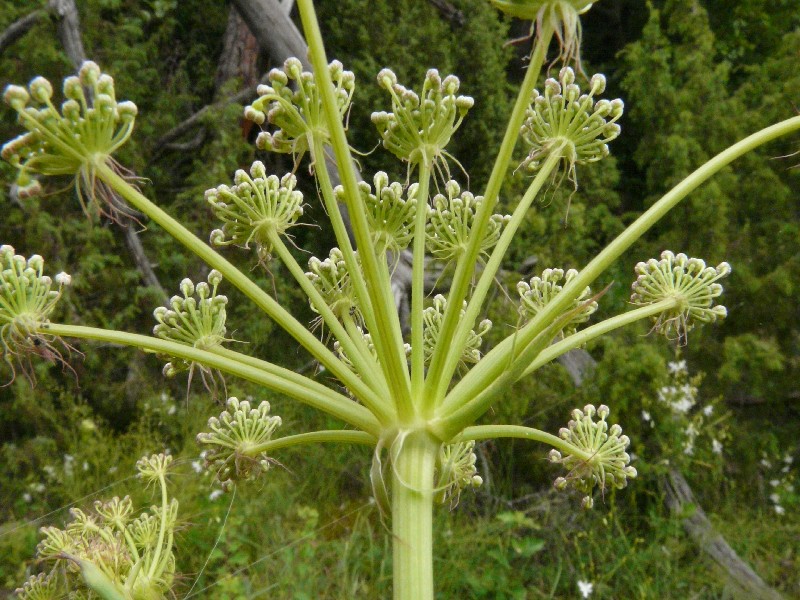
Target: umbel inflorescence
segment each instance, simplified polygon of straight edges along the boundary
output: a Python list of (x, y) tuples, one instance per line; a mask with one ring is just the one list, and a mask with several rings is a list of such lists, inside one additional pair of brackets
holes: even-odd
[(64, 100), (59, 110), (53, 102), (54, 89), (51, 83), (43, 77), (33, 79), (27, 89), (13, 85), (6, 87), (4, 101), (18, 113), (18, 122), (28, 131), (2, 147), (2, 157), (18, 168), (17, 184), (20, 198), (41, 194), (42, 187), (34, 175), (53, 176), (74, 176), (79, 199), (86, 212), (103, 212), (114, 215), (115, 208), (98, 200), (110, 201), (105, 183), (99, 186), (96, 180), (96, 168), (98, 164), (115, 165), (112, 156), (130, 137), (137, 112), (137, 106), (129, 101), (117, 101), (113, 78), (102, 72), (95, 62), (86, 61), (77, 75), (66, 78), (63, 85)]
[[(457, 183), (448, 165), (456, 160), (446, 148), (473, 104), (456, 77), (429, 70), (419, 92), (403, 86), (388, 68), (378, 73), (378, 84), (389, 93), (390, 108), (372, 115), (385, 149), (406, 164), (407, 182), (393, 182), (383, 170), (359, 184), (344, 125), (355, 89), (354, 76), (337, 61), (327, 62), (310, 0), (298, 0), (309, 44), (312, 73), (296, 58), (273, 70), (244, 115), (262, 128), (256, 145), (261, 149), (310, 157), (310, 167), (336, 240), (334, 247), (302, 267), (286, 242), (306, 214), (295, 174), (272, 175), (261, 161), (236, 173), (233, 183), (211, 188), (205, 202), (220, 223), (210, 236), (212, 246), (254, 248), (257, 260), (278, 259), (307, 297), (316, 317), (306, 324), (230, 262), (154, 204), (122, 177), (111, 154), (129, 137), (136, 109), (114, 99), (113, 82), (90, 62), (64, 86), (67, 99), (59, 113), (51, 104), (52, 87), (37, 78), (27, 90), (10, 86), (5, 95), (28, 132), (5, 146), (3, 156), (19, 169), (19, 184), (26, 193), (37, 191), (30, 175), (77, 175), (83, 190), (100, 188), (118, 194), (209, 265), (208, 282), (181, 281), (181, 293), (156, 310), (153, 337), (50, 322), (65, 276), (54, 283), (43, 275), (41, 257), (22, 258), (4, 245), (0, 301), (4, 357), (32, 340), (59, 335), (128, 344), (169, 357), (166, 375), (194, 369), (231, 374), (327, 413), (333, 429), (275, 437), (281, 422), (265, 401), (256, 406), (233, 397), (197, 441), (205, 448), (207, 465), (227, 487), (269, 471), (277, 449), (303, 444), (329, 442), (367, 445), (373, 449), (372, 483), (382, 509), (391, 489), (396, 599), (433, 599), (431, 512), (434, 499), (455, 505), (462, 490), (480, 485), (474, 442), (495, 437), (523, 437), (553, 446), (550, 458), (567, 470), (556, 482), (557, 489), (576, 488), (589, 508), (596, 490), (603, 494), (623, 486), (636, 475), (620, 426), (607, 424), (607, 406), (577, 408), (557, 438), (532, 427), (474, 424), (496, 404), (502, 402), (515, 382), (547, 362), (597, 336), (637, 320), (653, 319), (655, 330), (682, 341), (691, 326), (723, 317), (726, 311), (713, 303), (723, 290), (717, 281), (731, 270), (725, 262), (715, 268), (673, 252), (638, 265), (631, 310), (591, 326), (600, 296), (589, 287), (655, 222), (718, 169), (755, 146), (800, 127), (800, 117), (747, 139), (657, 202), (582, 270), (552, 268), (518, 285), (520, 315), (499, 329), (508, 335), (491, 349), (486, 346), (485, 304), (514, 236), (549, 182), (576, 181), (575, 169), (608, 155), (608, 144), (619, 135), (623, 102), (596, 99), (605, 89), (605, 77), (596, 74), (582, 93), (575, 72), (566, 66), (538, 92), (535, 87), (553, 36), (561, 38), (563, 59), (575, 57), (581, 32), (577, 15), (591, 6), (584, 0), (492, 0), (500, 9), (538, 21), (534, 51), (491, 176), (482, 195)], [(314, 376), (306, 376), (227, 347), (227, 297), (217, 293), (223, 277), (291, 336), (321, 367)], [(410, 323), (400, 323), (392, 277), (398, 268), (397, 252), (412, 249)], [(497, 213), (504, 176), (519, 165), (534, 171), (526, 191), (509, 215)], [(81, 524), (101, 522), (112, 542), (125, 526), (126, 502), (100, 506), (98, 518), (79, 518)], [(450, 267), (447, 294), (425, 293), (426, 256)], [(154, 585), (169, 585), (173, 559), (163, 558), (147, 567)], [(103, 546), (134, 560), (139, 546), (114, 542)], [(175, 517), (160, 513), (159, 539), (168, 538)], [(116, 585), (127, 585), (132, 568), (104, 575)], [(342, 186), (335, 189), (327, 158), (336, 161)], [(145, 470), (165, 488), (158, 460)], [(47, 589), (53, 581), (45, 577), (29, 581), (28, 588)], [(518, 138), (526, 157), (520, 165), (511, 164)], [(171, 545), (159, 543), (153, 551), (171, 557)], [(75, 85), (92, 89), (92, 98), (81, 97)]]
[(49, 571), (31, 577), (16, 593), (19, 600), (54, 600), (58, 598), (100, 598), (142, 600), (167, 597), (172, 587), (175, 574), (174, 535), (178, 516), (178, 501), (168, 496), (166, 478), (173, 459), (170, 455), (159, 454), (142, 458), (136, 465), (139, 477), (144, 483), (158, 488), (161, 502), (149, 510), (136, 514), (130, 497), (115, 497), (108, 501), (96, 501), (90, 513), (74, 507), (70, 511), (72, 519), (63, 530), (50, 525), (41, 529), (43, 538), (36, 549), (40, 561), (51, 566)]

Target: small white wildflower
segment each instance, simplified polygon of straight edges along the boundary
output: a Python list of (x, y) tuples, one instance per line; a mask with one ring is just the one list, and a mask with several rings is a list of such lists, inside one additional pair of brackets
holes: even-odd
[(771, 462), (765, 458), (762, 458), (760, 462), (760, 465), (765, 468), (771, 468)]
[(722, 443), (715, 439), (712, 439), (712, 452), (716, 454), (721, 454), (723, 449), (723, 447)]
[(776, 514), (781, 515), (785, 514), (785, 508), (779, 505), (775, 505), (774, 508)]
[(785, 485), (784, 488), (788, 493), (794, 493), (795, 489), (794, 485), (790, 483)]
[(167, 414), (170, 415), (174, 415), (177, 411), (176, 405), (172, 404), (168, 407)]
[(55, 466), (49, 464), (42, 467), (43, 470), (46, 475), (51, 479), (55, 479), (56, 477), (56, 470)]
[(117, 472), (118, 471), (118, 467), (116, 466), (112, 466), (107, 470), (108, 474), (113, 474)]
[(778, 487), (780, 484), (780, 480), (776, 479), (772, 479), (774, 480), (770, 480), (769, 484), (773, 487)]
[(687, 365), (686, 360), (682, 360), (678, 361), (670, 361), (667, 366), (670, 374), (677, 374), (686, 371)]
[(593, 583), (585, 581), (579, 580), (577, 583), (579, 591), (583, 599), (584, 598), (589, 598), (589, 597), (593, 591)]
[(772, 493), (769, 497), (770, 500), (776, 505), (780, 503), (780, 495), (776, 493)]
[(703, 408), (703, 414), (708, 417), (712, 415), (714, 411), (714, 406), (712, 405), (708, 405)]
[(88, 462), (86, 461), (84, 461), (82, 465), (83, 472), (84, 471), (88, 471), (90, 467)]
[(208, 497), (210, 501), (215, 501), (225, 493), (222, 489), (214, 489), (209, 495), (209, 497)]
[(162, 403), (166, 403), (169, 399), (169, 395), (165, 392), (162, 392), (160, 395), (160, 399)]
[(200, 460), (196, 460), (191, 462), (192, 469), (198, 474), (202, 473), (203, 469), (202, 464)]
[(23, 492), (22, 499), (27, 503), (31, 503), (32, 501), (32, 496), (30, 493), (26, 492), (24, 494)]
[(73, 455), (68, 454), (64, 454), (63, 457), (64, 464), (65, 463), (70, 463), (74, 462), (75, 458)]
[(40, 483), (34, 483), (29, 486), (29, 487), (33, 492), (38, 493), (40, 494), (44, 492), (46, 488), (44, 484)]
[(694, 403), (690, 398), (684, 397), (670, 404), (671, 409), (676, 413), (684, 414), (688, 412), (692, 407)]
[(642, 410), (641, 415), (643, 420), (647, 422), (651, 422), (651, 415), (648, 411), (644, 410)]
[(791, 465), (793, 462), (793, 456), (787, 453), (783, 458), (783, 462), (789, 465)]

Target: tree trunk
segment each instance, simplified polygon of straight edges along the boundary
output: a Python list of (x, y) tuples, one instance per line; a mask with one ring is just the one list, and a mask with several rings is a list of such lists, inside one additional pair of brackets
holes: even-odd
[(702, 508), (698, 505), (687, 482), (679, 471), (672, 469), (663, 481), (666, 504), (674, 515), (683, 515), (688, 507), (694, 507), (693, 514), (683, 518), (683, 527), (696, 544), (716, 563), (722, 568), (736, 588), (742, 598), (765, 600), (779, 600), (783, 597), (763, 581), (753, 569), (742, 560), (719, 533), (715, 531)]

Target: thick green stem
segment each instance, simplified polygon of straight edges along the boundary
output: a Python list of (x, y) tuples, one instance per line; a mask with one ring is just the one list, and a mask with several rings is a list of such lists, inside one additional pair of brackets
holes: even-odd
[(532, 93), (535, 88), (553, 33), (546, 19), (538, 35), (536, 45), (514, 107), (480, 207), (475, 217), (469, 245), (457, 264), (441, 329), (441, 335), (433, 353), (426, 381), (426, 388), (443, 389), (449, 384), (444, 373), (447, 355), (451, 352), (450, 343), (455, 334), (464, 300), (466, 299), (468, 291), (480, 253), (480, 245), (499, 196), (500, 190), (505, 179), (527, 110), (532, 100)]
[(680, 305), (680, 298), (669, 298), (657, 303), (638, 308), (605, 320), (565, 338), (543, 350), (525, 370), (520, 378), (527, 376), (556, 358), (597, 338), (609, 332), (640, 320), (655, 316)]
[[(691, 174), (658, 201), (604, 249), (544, 308), (522, 329), (506, 338), (484, 357), (457, 385), (464, 390), (477, 390), (471, 393), (472, 399), (497, 380), (514, 362), (520, 348), (528, 348), (532, 341), (550, 326), (553, 321), (568, 308), (570, 303), (626, 250), (670, 210), (695, 189), (734, 160), (766, 142), (800, 129), (800, 115), (784, 121), (755, 133), (720, 153)], [(463, 401), (452, 402), (449, 395), (438, 412), (443, 419), (448, 420), (448, 414), (462, 409)]]
[(439, 444), (426, 432), (417, 431), (398, 437), (390, 451), (392, 455), (392, 521), (393, 543), (394, 600), (433, 600), (432, 523), (434, 473)]
[(288, 436), (268, 441), (261, 444), (247, 449), (247, 455), (254, 456), (263, 453), (268, 453), (276, 450), (295, 446), (319, 443), (342, 443), (375, 446), (378, 440), (374, 435), (361, 431), (337, 430), (324, 430)]
[[(513, 213), (511, 220), (505, 228), (485, 267), (469, 301), (465, 315), (460, 319), (455, 336), (451, 343), (453, 348), (463, 348), (466, 344), (469, 335), (483, 305), (484, 300), (493, 283), (496, 274), (517, 230), (523, 222), (532, 203), (549, 178), (561, 159), (564, 145), (555, 148), (544, 163)], [(451, 379), (459, 363), (460, 354), (451, 351), (447, 356), (443, 372), (434, 394), (435, 401), (438, 405), (444, 397)]]
[(374, 393), (343, 363), (286, 310), (237, 268), (193, 234), (177, 221), (149, 200), (104, 163), (96, 165), (98, 177), (111, 187), (118, 194), (154, 221), (173, 237), (210, 266), (216, 269), (304, 347), (359, 398), (372, 398), (373, 402), (377, 402)]
[[(373, 390), (377, 400), (382, 400), (381, 404), (374, 405), (369, 402), (373, 399), (365, 400), (365, 404), (378, 418), (381, 422), (386, 423), (393, 419), (393, 411), (386, 400), (388, 392), (381, 372), (377, 363), (369, 353), (364, 356), (356, 345), (357, 341), (353, 340), (336, 317), (321, 295), (305, 274), (276, 232), (272, 232), (269, 237), (270, 241), (284, 264), (309, 298), (313, 306), (340, 344), (345, 353)], [(359, 339), (361, 343), (363, 346), (363, 339)]]
[(402, 420), (413, 421), (414, 410), (410, 392), (410, 378), (406, 361), (400, 324), (393, 296), (382, 287), (388, 277), (382, 277), (381, 268), (388, 273), (385, 255), (377, 256), (373, 248), (367, 221), (349, 147), (335, 98), (333, 85), (328, 68), (328, 63), (312, 0), (298, 0), (298, 5), (317, 85), (325, 112), (326, 121), (331, 137), (331, 144), (339, 169), (345, 194), (345, 200), (351, 220), (351, 228), (357, 245), (374, 315), (370, 315), (375, 328), (370, 328), (378, 355)]
[(412, 395), (418, 403), (426, 404), (423, 396), (424, 376), (424, 334), (423, 330), (425, 255), (425, 247), (426, 235), (425, 228), (427, 220), (429, 187), (431, 172), (430, 165), (426, 157), (419, 165), (416, 217), (414, 227), (412, 278), (411, 293), (412, 297), (411, 308), (411, 338), (412, 356), (411, 360), (412, 390)]
[(574, 455), (583, 460), (589, 460), (592, 455), (558, 437), (540, 430), (523, 426), (505, 425), (484, 425), (467, 427), (453, 439), (451, 443), (473, 440), (475, 441), (499, 438), (516, 438), (539, 442), (553, 447), (563, 453)]
[(142, 335), (90, 327), (50, 323), (40, 328), (39, 333), (62, 337), (94, 340), (136, 347), (143, 350), (172, 356), (195, 362), (267, 387), (327, 413), (364, 431), (379, 435), (382, 428), (370, 411), (346, 397), (312, 380), (267, 362), (226, 349), (207, 351), (183, 344)]

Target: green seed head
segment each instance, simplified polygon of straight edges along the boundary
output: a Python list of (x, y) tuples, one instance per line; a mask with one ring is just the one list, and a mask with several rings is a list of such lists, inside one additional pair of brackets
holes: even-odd
[(559, 80), (551, 78), (546, 80), (543, 94), (534, 89), (533, 101), (526, 114), (526, 119), (521, 130), (521, 136), (528, 149), (528, 155), (523, 165), (535, 171), (552, 152), (558, 152), (571, 179), (575, 180), (575, 166), (598, 161), (609, 154), (608, 143), (620, 135), (620, 127), (615, 123), (622, 115), (624, 106), (622, 101), (618, 99), (612, 101), (604, 100), (595, 101), (594, 97), (605, 90), (605, 77), (598, 73), (591, 78), (589, 93), (582, 93), (580, 87), (576, 84), (574, 71), (568, 66), (560, 70)]
[[(104, 163), (115, 166), (112, 156), (130, 137), (137, 112), (136, 106), (130, 101), (120, 102), (116, 100), (113, 79), (100, 71), (96, 64), (90, 61), (83, 64), (79, 76), (65, 78), (63, 90), (66, 99), (59, 109), (53, 103), (53, 88), (50, 82), (42, 77), (37, 77), (30, 82), (27, 90), (19, 86), (8, 86), (4, 94), (4, 101), (18, 113), (18, 123), (28, 131), (5, 144), (2, 149), (2, 157), (18, 169), (17, 185), (20, 197), (28, 197), (41, 193), (41, 187), (32, 176), (74, 176), (84, 210), (89, 214), (89, 205), (94, 207), (94, 212), (113, 212), (113, 208), (102, 208), (98, 201), (108, 199), (105, 188), (97, 186), (94, 173), (97, 164)], [(83, 87), (92, 90), (88, 98)]]
[(303, 194), (296, 189), (297, 180), (293, 174), (288, 174), (280, 179), (273, 175), (267, 176), (264, 164), (257, 160), (251, 167), (249, 174), (242, 170), (236, 172), (233, 187), (223, 185), (206, 191), (205, 197), (211, 206), (217, 218), (223, 221), (223, 227), (212, 232), (210, 238), (213, 246), (234, 245), (247, 248), (252, 244), (255, 248), (261, 261), (267, 261), (272, 251), (271, 235), (285, 235), (287, 230), (296, 225), (303, 212)]
[(642, 306), (656, 303), (666, 299), (678, 299), (678, 306), (655, 317), (653, 329), (669, 338), (685, 343), (688, 332), (699, 323), (711, 323), (726, 317), (727, 311), (723, 305), (714, 305), (714, 300), (721, 295), (723, 288), (717, 281), (732, 272), (730, 265), (724, 262), (715, 267), (707, 266), (703, 260), (689, 257), (683, 253), (675, 254), (670, 251), (663, 251), (659, 261), (652, 259), (637, 264), (635, 269), (638, 276), (632, 287), (631, 303)]
[[(274, 69), (268, 74), (270, 85), (260, 85), (257, 91), (260, 98), (245, 108), (244, 117), (260, 125), (268, 123), (273, 126), (273, 130), (260, 133), (256, 141), (258, 148), (281, 153), (289, 153), (299, 158), (312, 147), (315, 139), (325, 145), (330, 142), (330, 130), (325, 115), (316, 81), (310, 72), (303, 71), (301, 62), (296, 58), (288, 58), (282, 70)], [(345, 70), (340, 62), (334, 61), (328, 66), (335, 89), (335, 96), (339, 115), (343, 119), (348, 112), (355, 86), (353, 73)]]
[(568, 427), (560, 429), (559, 436), (571, 446), (571, 450), (563, 453), (552, 449), (548, 456), (551, 462), (562, 464), (569, 472), (566, 477), (558, 477), (554, 483), (556, 489), (561, 490), (572, 487), (585, 494), (583, 501), (584, 508), (591, 508), (593, 504), (591, 495), (594, 488), (598, 487), (602, 492), (609, 488), (626, 488), (628, 478), (636, 478), (637, 473), (635, 468), (629, 465), (631, 459), (626, 450), (630, 442), (629, 438), (623, 434), (620, 426), (615, 424), (609, 427), (606, 421), (610, 411), (604, 404), (596, 408), (590, 404), (582, 409), (574, 409)]
[[(526, 320), (534, 318), (553, 299), (562, 291), (563, 287), (578, 275), (578, 271), (571, 269), (565, 272), (561, 269), (545, 269), (539, 277), (534, 277), (528, 282), (522, 281), (517, 284), (517, 289), (521, 300), (519, 312)], [(571, 318), (561, 331), (561, 336), (567, 336), (576, 332), (577, 326), (588, 321), (590, 317), (598, 308), (597, 302), (591, 299), (591, 289), (587, 286), (561, 315), (572, 314)]]
[(281, 424), (281, 417), (270, 415), (270, 404), (264, 400), (257, 408), (251, 408), (249, 400), (239, 401), (235, 396), (227, 400), (226, 410), (221, 413), (219, 418), (213, 417), (207, 422), (211, 432), (198, 434), (197, 441), (207, 447), (204, 456), (207, 469), (214, 473), (225, 489), (229, 489), (234, 481), (251, 479), (268, 470), (271, 466), (272, 462), (265, 452), (259, 451), (258, 447), (271, 439), (274, 432)]

